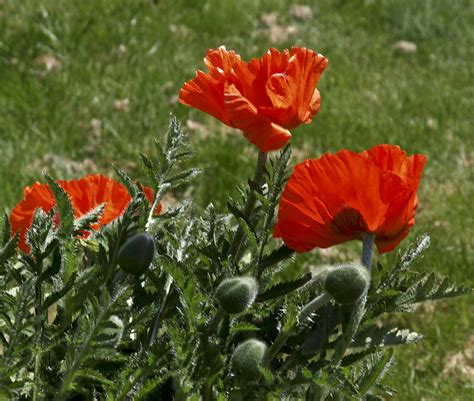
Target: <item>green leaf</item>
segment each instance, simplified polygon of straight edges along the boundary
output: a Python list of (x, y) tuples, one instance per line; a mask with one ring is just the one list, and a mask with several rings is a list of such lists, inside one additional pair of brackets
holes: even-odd
[(43, 253), (50, 243), (51, 243), (55, 236), (55, 235), (51, 233), (55, 230), (52, 229), (53, 223), (53, 210), (48, 214), (44, 212), (42, 208), (37, 208), (34, 213), (32, 223), (30, 228), (27, 232), (26, 237), (26, 241), (28, 245), (34, 253)]
[(140, 152), (140, 159), (150, 182), (154, 183), (155, 184), (156, 183), (156, 179), (155, 174), (156, 168), (152, 160), (145, 155), (144, 153)]
[(46, 311), (49, 306), (56, 302), (60, 299), (71, 289), (74, 284), (77, 274), (78, 273), (74, 272), (62, 289), (58, 291), (54, 292), (47, 297), (42, 305), (40, 312), (41, 311), (42, 312)]
[(367, 358), (360, 375), (357, 380), (358, 387), (360, 395), (364, 395), (380, 381), (388, 370), (393, 364), (393, 349), (389, 349), (388, 351), (383, 352), (379, 352), (371, 355)]
[(7, 241), (2, 249), (0, 249), (0, 264), (6, 262), (9, 258), (15, 254), (18, 245), (19, 239), (19, 233), (17, 232), (16, 234)]
[(425, 276), (416, 282), (407, 290), (395, 299), (395, 304), (398, 306), (409, 305), (428, 300), (435, 300), (454, 297), (471, 293), (473, 289), (462, 285), (457, 286), (451, 284), (449, 279), (445, 278), (438, 282), (434, 273), (432, 273), (427, 276)]
[(112, 166), (119, 177), (121, 181), (126, 188), (131, 197), (134, 198), (138, 193), (139, 192), (138, 187), (134, 182), (124, 171), (117, 168), (116, 166), (112, 165)]
[(169, 183), (173, 185), (174, 186), (182, 185), (186, 183), (196, 177), (200, 174), (202, 170), (198, 168), (190, 168), (175, 175), (165, 180), (165, 183)]
[(311, 280), (311, 273), (308, 273), (303, 276), (293, 281), (279, 283), (271, 287), (264, 292), (259, 294), (256, 299), (256, 302), (262, 302), (282, 296), (286, 295), (292, 292), (301, 287)]
[(58, 273), (60, 270), (62, 262), (62, 257), (59, 248), (55, 248), (53, 252), (53, 256), (51, 265), (49, 268), (42, 272), (38, 280), (41, 282), (45, 280)]
[(352, 342), (351, 347), (377, 347), (392, 346), (412, 343), (421, 341), (424, 337), (416, 332), (412, 332), (407, 329), (402, 329), (387, 327), (380, 327), (376, 325), (370, 325), (357, 334)]
[(53, 178), (46, 173), (44, 173), (44, 177), (45, 177), (52, 191), (55, 198), (55, 207), (58, 212), (60, 221), (60, 233), (65, 236), (71, 236), (74, 232), (74, 212), (71, 201), (68, 194), (66, 192)]
[(250, 247), (253, 252), (256, 252), (258, 248), (257, 239), (255, 234), (243, 218), (238, 218), (238, 222), (244, 233), (246, 238), (249, 242)]
[(304, 376), (312, 381), (313, 383), (326, 389), (333, 394), (344, 395), (349, 400), (356, 401), (360, 400), (359, 393), (357, 387), (348, 380), (344, 374), (342, 369), (339, 367), (329, 365), (315, 372), (312, 371), (308, 368), (303, 368), (302, 372)]
[(11, 226), (8, 215), (6, 214), (4, 214), (3, 221), (3, 230), (2, 228), (3, 235), (2, 246), (4, 246), (10, 241), (11, 235)]
[(103, 213), (104, 209), (105, 209), (106, 203), (102, 203), (96, 207), (80, 217), (74, 221), (74, 231), (77, 233), (84, 230), (90, 230), (92, 225), (98, 222)]
[(240, 323), (233, 325), (230, 329), (230, 333), (233, 334), (241, 332), (254, 331), (259, 331), (260, 329), (256, 326), (252, 324), (248, 323)]
[(258, 266), (258, 270), (261, 271), (268, 267), (278, 263), (286, 259), (295, 252), (291, 249), (286, 246), (287, 245), (283, 245), (279, 248), (275, 249), (272, 253), (261, 260)]

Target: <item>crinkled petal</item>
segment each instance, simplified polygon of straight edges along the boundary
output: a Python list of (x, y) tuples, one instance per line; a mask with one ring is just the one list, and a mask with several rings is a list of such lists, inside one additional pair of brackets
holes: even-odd
[(231, 125), (236, 128), (242, 130), (245, 136), (250, 142), (254, 144), (262, 151), (266, 152), (278, 149), (284, 146), (291, 136), (290, 132), (282, 127), (273, 123), (266, 117), (258, 114), (257, 108), (247, 99), (246, 100), (234, 85), (231, 85), (226, 88), (225, 97), (225, 105), (227, 114)]
[(30, 187), (25, 187), (23, 200), (12, 210), (10, 217), (10, 222), (13, 235), (18, 231), (20, 235), (19, 242), (19, 248), (25, 252), (29, 252), (29, 248), (26, 242), (26, 232), (31, 226), (35, 210), (40, 208), (47, 213), (53, 208), (55, 201), (53, 194), (48, 185), (37, 182)]
[(224, 91), (225, 81), (221, 81), (201, 71), (197, 71), (196, 78), (186, 82), (180, 91), (179, 97), (179, 101), (183, 104), (190, 106), (207, 113), (226, 124), (230, 125), (224, 104)]
[(381, 170), (366, 153), (358, 154), (345, 149), (333, 155), (327, 154), (318, 159), (309, 159), (297, 165), (284, 190), (280, 201), (277, 225), (274, 232), (274, 236), (281, 236), (288, 246), (300, 252), (306, 251), (315, 247), (326, 247), (347, 241), (361, 238), (361, 234), (365, 232), (375, 234), (377, 245), (381, 253), (394, 247), (406, 234), (414, 221), (414, 214), (417, 202), (416, 193), (401, 176), (389, 170)]

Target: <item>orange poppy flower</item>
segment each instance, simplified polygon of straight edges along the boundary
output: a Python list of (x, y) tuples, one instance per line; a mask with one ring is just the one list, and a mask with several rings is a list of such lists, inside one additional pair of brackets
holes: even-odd
[(295, 128), (301, 124), (309, 124), (320, 107), (320, 95), (316, 87), (318, 81), (328, 62), (325, 57), (305, 48), (293, 47), (291, 51), (285, 50), (281, 52), (272, 48), (262, 57), (245, 62), (233, 51), (227, 51), (224, 46), (208, 51), (204, 61), (209, 73), (198, 71), (196, 77), (185, 83), (180, 92), (179, 99), (181, 103), (198, 109), (211, 115), (231, 127), (242, 130), (246, 138), (264, 152), (281, 148), (291, 137), (289, 130)]
[(334, 154), (326, 154), (318, 159), (308, 159), (296, 166), (282, 194), (279, 206), (278, 220), (274, 232), (274, 237), (282, 237), (287, 246), (298, 252), (306, 252), (316, 247), (325, 248), (351, 240), (361, 240), (361, 233), (370, 233), (375, 235), (375, 243), (380, 253), (391, 251), (407, 234), (414, 222), (415, 213), (418, 203), (417, 190), (426, 159), (421, 153), (409, 156), (397, 146), (389, 145), (380, 145), (358, 154), (345, 149)]
[[(95, 230), (121, 216), (132, 199), (123, 185), (107, 177), (98, 174), (96, 175), (89, 175), (77, 180), (66, 181), (58, 180), (58, 184), (68, 193), (76, 218), (86, 214), (101, 204), (105, 203), (105, 207), (99, 221), (91, 227)], [(20, 235), (19, 248), (25, 252), (29, 252), (29, 248), (26, 242), (26, 232), (31, 226), (35, 209), (40, 208), (47, 213), (54, 207), (55, 201), (54, 195), (48, 185), (37, 182), (30, 187), (25, 187), (23, 200), (11, 211), (10, 220), (13, 234), (18, 231)], [(152, 188), (144, 187), (144, 192), (151, 205), (154, 196)], [(162, 211), (160, 203), (155, 210), (156, 215)]]

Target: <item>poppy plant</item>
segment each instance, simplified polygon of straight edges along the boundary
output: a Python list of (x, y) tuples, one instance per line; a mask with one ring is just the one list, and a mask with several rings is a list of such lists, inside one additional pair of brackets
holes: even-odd
[(291, 136), (290, 130), (302, 124), (309, 124), (320, 107), (320, 94), (316, 87), (318, 81), (328, 62), (325, 57), (307, 48), (293, 47), (291, 51), (281, 51), (271, 48), (263, 57), (252, 59), (248, 62), (243, 61), (236, 52), (222, 46), (208, 51), (204, 61), (209, 73), (198, 71), (196, 77), (185, 83), (180, 92), (179, 99), (181, 103), (193, 107), (211, 115), (231, 127), (242, 130), (246, 138), (263, 152), (279, 149), (284, 146)]
[(418, 204), (417, 191), (420, 179), (426, 160), (425, 155), (417, 154), (409, 156), (397, 146), (383, 144), (361, 153), (342, 150), (334, 154), (326, 154), (318, 159), (308, 159), (296, 166), (282, 194), (279, 206), (278, 219), (274, 231), (274, 237), (281, 237), (288, 247), (298, 252), (306, 252), (316, 247), (325, 248), (351, 240), (361, 240), (365, 233), (374, 235), (375, 243), (380, 254), (393, 250), (406, 235), (413, 224), (416, 209)]
[[(81, 217), (100, 205), (105, 204), (103, 212), (97, 223), (92, 225), (92, 229), (96, 230), (122, 215), (129, 203), (131, 198), (126, 188), (121, 184), (100, 174), (88, 175), (78, 180), (65, 181), (59, 180), (57, 182), (69, 196), (76, 218)], [(13, 209), (9, 219), (13, 233), (20, 232), (19, 248), (25, 252), (29, 252), (29, 248), (26, 242), (26, 232), (31, 226), (35, 210), (40, 208), (47, 213), (55, 206), (55, 199), (50, 187), (46, 184), (37, 182), (30, 186), (25, 187), (23, 200)], [(151, 205), (154, 196), (152, 188), (144, 187), (144, 192)], [(160, 203), (155, 210), (156, 215), (162, 211)]]

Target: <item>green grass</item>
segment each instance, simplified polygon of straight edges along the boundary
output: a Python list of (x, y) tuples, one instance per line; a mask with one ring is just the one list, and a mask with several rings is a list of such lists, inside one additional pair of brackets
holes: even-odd
[[(191, 135), (197, 154), (193, 162), (205, 170), (196, 187), (189, 188), (202, 206), (212, 201), (223, 211), (228, 190), (251, 174), (257, 152), (236, 132), (222, 128), (220, 123), (201, 113), (178, 105), (174, 100), (183, 82), (193, 76), (196, 68), (203, 68), (202, 59), (207, 49), (223, 44), (238, 51), (245, 58), (260, 56), (270, 46), (285, 48), (295, 44), (310, 47), (327, 56), (330, 63), (320, 82), (322, 109), (311, 125), (297, 128), (292, 144), (309, 158), (345, 147), (358, 151), (382, 142), (396, 143), (409, 152), (423, 152), (429, 157), (420, 191), (420, 205), (416, 224), (408, 239), (424, 232), (432, 233), (432, 245), (419, 268), (451, 275), (455, 280), (472, 285), (474, 180), (473, 174), (474, 154), (473, 133), (474, 87), (472, 78), (474, 2), (468, 0), (344, 1), (324, 0), (311, 2), (314, 18), (303, 22), (294, 20), (289, 10), (290, 1), (159, 0), (155, 2), (132, 0), (112, 1), (4, 0), (0, 6), (0, 206), (8, 210), (21, 199), (21, 188), (41, 178), (41, 167), (50, 166), (57, 177), (68, 178), (95, 171), (110, 172), (111, 161), (137, 175), (141, 174), (134, 163), (138, 151), (151, 151), (152, 137), (163, 135), (170, 110), (183, 120), (191, 119), (205, 125), (208, 135)], [(398, 400), (474, 400), (474, 384), (458, 373), (442, 374), (448, 359), (465, 348), (474, 329), (472, 298), (435, 304), (431, 310), (404, 318), (396, 318), (398, 323), (426, 334), (426, 342), (397, 351), (398, 364), (389, 380), (399, 391)], [(282, 26), (295, 25), (298, 34), (278, 43), (271, 43), (260, 20), (261, 14), (276, 11)], [(393, 45), (400, 40), (414, 41), (419, 49), (413, 55), (394, 51)], [(54, 56), (61, 66), (47, 73), (40, 59), (46, 54)], [(114, 110), (114, 100), (129, 98), (129, 111)], [(304, 257), (314, 263), (327, 258), (316, 251)], [(347, 244), (336, 248), (345, 254), (357, 248), (358, 244)], [(91, 128), (93, 118), (101, 122), (100, 134)], [(86, 158), (92, 160), (85, 165), (77, 164)]]

